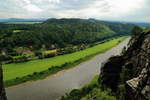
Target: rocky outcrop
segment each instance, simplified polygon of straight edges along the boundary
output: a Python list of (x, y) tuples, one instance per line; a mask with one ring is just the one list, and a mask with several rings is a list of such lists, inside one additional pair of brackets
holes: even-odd
[(120, 67), (124, 64), (124, 60), (122, 56), (113, 56), (115, 57), (111, 57), (108, 61), (109, 62), (106, 62), (104, 66), (101, 70), (101, 77), (102, 81), (101, 81), (103, 85), (104, 88), (110, 88), (115, 92), (116, 92), (118, 87), (117, 87), (119, 82), (120, 74), (122, 67)]
[[(140, 35), (133, 36), (129, 43), (128, 49), (120, 56), (111, 57), (108, 61), (109, 62), (105, 63), (101, 70), (101, 82), (104, 88), (111, 88), (116, 94), (118, 91), (118, 85), (122, 82), (124, 82), (125, 86), (125, 100), (150, 100), (150, 31), (146, 31), (144, 32), (138, 34)], [(125, 79), (121, 79), (120, 75), (121, 75), (123, 69), (126, 69), (127, 73), (125, 77), (126, 77)], [(121, 81), (124, 80), (126, 81)]]
[(150, 69), (148, 69), (144, 68), (139, 76), (130, 80), (127, 81), (126, 88), (126, 100), (150, 100)]
[(8, 100), (6, 99), (5, 90), (3, 84), (3, 78), (2, 71), (2, 67), (0, 63), (0, 100)]

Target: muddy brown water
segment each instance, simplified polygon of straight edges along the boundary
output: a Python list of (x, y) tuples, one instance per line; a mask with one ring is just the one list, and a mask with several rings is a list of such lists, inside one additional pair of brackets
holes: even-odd
[(105, 62), (111, 56), (120, 54), (120, 53), (124, 46), (126, 46), (130, 38), (128, 38), (115, 47), (102, 54), (100, 54), (96, 56), (90, 60), (82, 63), (71, 69), (57, 73), (57, 74), (50, 76), (45, 79), (32, 82), (27, 82), (27, 83), (16, 86), (9, 88), (6, 89), (8, 100), (55, 100), (60, 97), (68, 93), (73, 89), (75, 89), (79, 88), (83, 86), (87, 83), (91, 81), (91, 80), (95, 75), (100, 73), (100, 71), (101, 63)]

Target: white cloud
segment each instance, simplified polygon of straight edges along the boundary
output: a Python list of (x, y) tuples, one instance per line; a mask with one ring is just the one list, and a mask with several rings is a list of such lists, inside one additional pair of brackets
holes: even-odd
[(115, 14), (120, 14), (121, 15), (122, 14), (126, 14), (141, 8), (143, 7), (146, 0), (106, 0), (110, 6), (111, 7), (110, 12), (114, 13)]
[(26, 4), (30, 4), (31, 3), (30, 0), (23, 0)]
[(34, 5), (30, 4), (27, 5), (23, 7), (25, 8), (25, 9), (32, 12), (41, 12), (43, 10), (38, 7)]
[(32, 17), (38, 17), (36, 18), (44, 17), (48, 18), (53, 17), (60, 18), (64, 17), (66, 18), (70, 17), (81, 18), (95, 18), (107, 20), (120, 20), (133, 21), (131, 20), (138, 21), (149, 21), (150, 23), (149, 15), (150, 17), (149, 9), (150, 11), (150, 4), (149, 0), (0, 0), (0, 17), (8, 16), (17, 16)]
[(61, 1), (59, 0), (49, 0), (49, 2), (55, 3), (59, 3)]
[(30, 0), (23, 0), (23, 2), (25, 2), (24, 6), (22, 7), (29, 11), (34, 12), (41, 12), (43, 10), (37, 6), (33, 4), (32, 4)]
[[(75, 10), (68, 10), (61, 13), (60, 11), (59, 17), (72, 17), (89, 18), (95, 18), (109, 20), (120, 20), (133, 21), (150, 21), (149, 18), (149, 16), (145, 16), (143, 12), (143, 15), (140, 10), (142, 9), (147, 10), (145, 9), (149, 9), (150, 11), (150, 8), (146, 7), (146, 1), (148, 0), (93, 0), (94, 3), (93, 3), (89, 6), (87, 8), (83, 8), (78, 10), (74, 9)], [(142, 15), (136, 15), (139, 13)], [(145, 13), (148, 13), (148, 10), (147, 12), (145, 11)], [(143, 17), (141, 18), (140, 16), (141, 16)], [(149, 4), (148, 6), (150, 6)]]

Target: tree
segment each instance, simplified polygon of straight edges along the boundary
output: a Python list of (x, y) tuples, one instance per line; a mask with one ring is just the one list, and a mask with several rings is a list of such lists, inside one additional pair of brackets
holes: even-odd
[(141, 33), (143, 30), (141, 27), (137, 26), (136, 26), (131, 30), (133, 31), (131, 31), (133, 35), (137, 35)]
[(0, 62), (0, 100), (7, 100), (5, 93), (5, 91), (3, 83), (3, 73), (2, 75), (3, 71), (2, 73), (2, 66)]

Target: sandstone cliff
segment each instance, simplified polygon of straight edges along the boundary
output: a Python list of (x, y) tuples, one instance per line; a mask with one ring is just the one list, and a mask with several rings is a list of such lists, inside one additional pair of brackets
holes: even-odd
[[(113, 92), (117, 95), (121, 95), (120, 90), (120, 86), (124, 86), (123, 92), (124, 98), (121, 99), (128, 100), (150, 100), (150, 31), (146, 31), (141, 33), (140, 33), (137, 35), (133, 35), (132, 38), (129, 43), (128, 48), (127, 50), (124, 50), (123, 54), (120, 56), (111, 57), (104, 65), (101, 70), (101, 75), (100, 73), (101, 78), (101, 82), (103, 86), (104, 90), (106, 88), (111, 88)], [(125, 85), (120, 85), (123, 84)]]
[(8, 100), (6, 99), (5, 90), (3, 84), (3, 78), (2, 71), (2, 67), (0, 63), (0, 100)]

